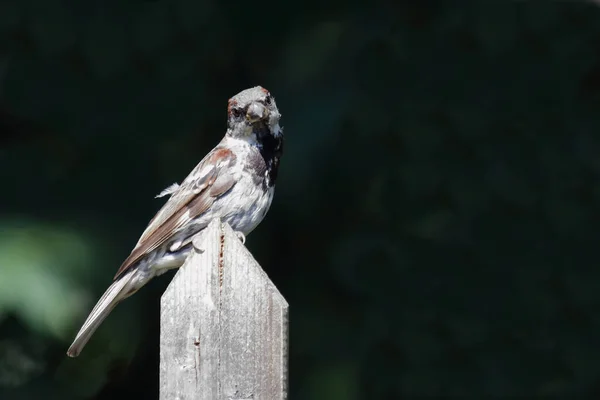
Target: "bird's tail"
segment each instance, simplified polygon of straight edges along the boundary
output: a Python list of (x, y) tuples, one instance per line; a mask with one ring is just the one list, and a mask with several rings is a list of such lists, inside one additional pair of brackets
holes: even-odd
[(99, 300), (89, 315), (81, 328), (77, 334), (72, 344), (67, 351), (68, 357), (77, 357), (83, 348), (87, 343), (96, 330), (115, 307), (118, 303), (128, 297), (138, 289), (131, 286), (132, 278), (135, 275), (132, 270), (131, 272), (114, 281)]

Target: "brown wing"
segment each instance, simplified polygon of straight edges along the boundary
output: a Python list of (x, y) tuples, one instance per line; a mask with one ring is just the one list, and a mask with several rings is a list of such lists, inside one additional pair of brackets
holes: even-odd
[(206, 156), (193, 170), (149, 223), (129, 257), (125, 260), (115, 275), (114, 280), (119, 277), (144, 256), (166, 242), (180, 229), (207, 210), (217, 197), (228, 191), (235, 183), (232, 175), (225, 173), (236, 161), (235, 155), (228, 149), (217, 147)]

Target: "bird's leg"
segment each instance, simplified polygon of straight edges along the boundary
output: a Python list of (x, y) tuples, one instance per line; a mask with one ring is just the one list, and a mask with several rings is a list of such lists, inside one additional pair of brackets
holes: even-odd
[(235, 231), (236, 236), (241, 240), (242, 244), (246, 245), (245, 244), (245, 241), (246, 239), (244, 234), (240, 231)]

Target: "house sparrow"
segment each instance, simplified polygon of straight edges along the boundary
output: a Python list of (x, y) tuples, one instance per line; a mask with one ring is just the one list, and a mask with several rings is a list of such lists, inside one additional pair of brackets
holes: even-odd
[(246, 235), (253, 231), (265, 216), (272, 202), (279, 164), (283, 148), (283, 132), (279, 125), (280, 115), (274, 99), (266, 89), (259, 86), (242, 91), (228, 101), (228, 124), (226, 134), (219, 144), (205, 156), (180, 185), (174, 183), (156, 197), (171, 196), (149, 223), (132, 252), (117, 271), (114, 281), (97, 303), (84, 323), (67, 352), (69, 357), (76, 357), (102, 322), (119, 302), (132, 295), (153, 278), (171, 269), (181, 267), (190, 251), (192, 239), (214, 219), (219, 218), (230, 225), (244, 242)]

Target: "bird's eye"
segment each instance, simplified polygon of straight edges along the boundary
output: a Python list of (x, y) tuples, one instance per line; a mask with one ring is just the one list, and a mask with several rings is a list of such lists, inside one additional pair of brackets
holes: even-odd
[(238, 108), (233, 108), (232, 111), (233, 116), (236, 118), (237, 118), (241, 117), (243, 113), (242, 109)]
[(268, 95), (265, 100), (265, 104), (268, 105), (270, 105), (272, 101), (271, 97), (272, 96)]

